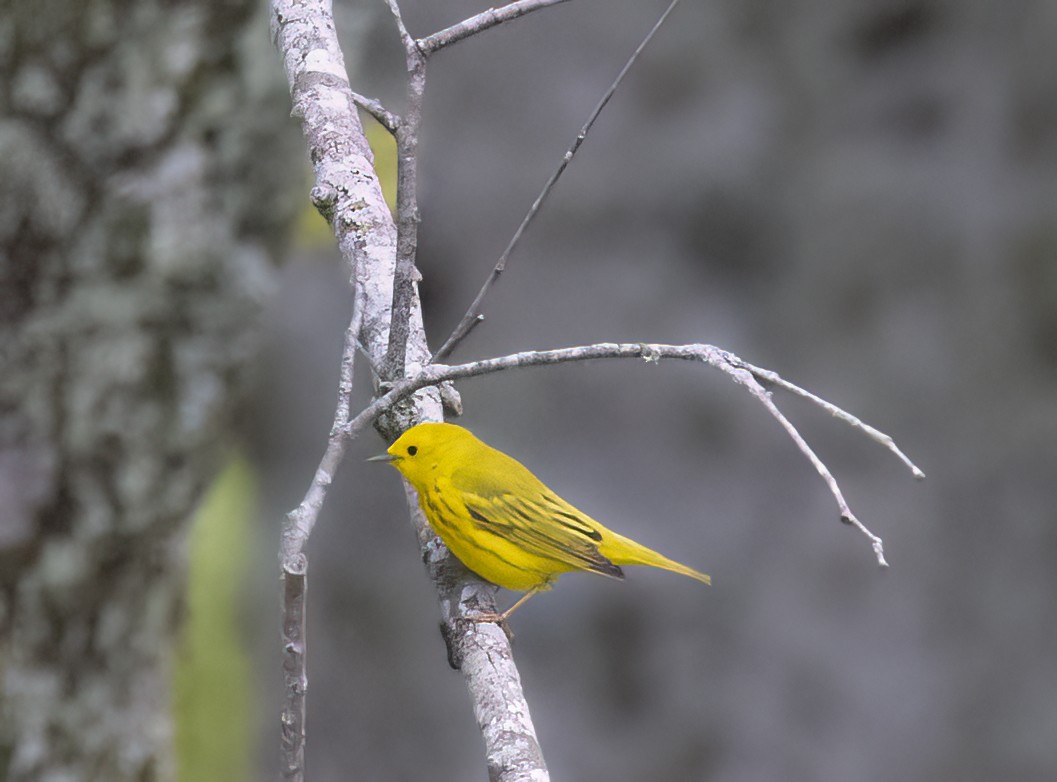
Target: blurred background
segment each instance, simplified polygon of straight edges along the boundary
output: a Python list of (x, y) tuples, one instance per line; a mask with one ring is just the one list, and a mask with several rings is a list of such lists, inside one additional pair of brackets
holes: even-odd
[[(778, 403), (833, 471), (858, 518), (884, 539), (890, 570), (878, 570), (866, 539), (841, 523), (828, 489), (781, 429), (751, 397), (714, 370), (688, 365), (608, 362), (519, 371), (461, 383), (465, 427), (518, 458), (561, 495), (612, 528), (712, 575), (712, 588), (661, 571), (631, 570), (624, 584), (574, 573), (514, 616), (515, 654), (545, 757), (555, 780), (1033, 780), (1057, 778), (1057, 5), (1044, 0), (1017, 2), (708, 0), (681, 4), (613, 99), (483, 306), (486, 318), (450, 360), (602, 341), (709, 342), (783, 375), (887, 432), (929, 476), (919, 483), (884, 449), (802, 401), (775, 392)], [(396, 472), (361, 460), (385, 447), (373, 433), (353, 445), (312, 538), (308, 770), (312, 779), (486, 779), (480, 739), (461, 676), (448, 668), (433, 591), (424, 575)], [(432, 347), (452, 330), (585, 118), (667, 3), (622, 5), (578, 0), (520, 19), (437, 55), (430, 64), (420, 162), (422, 297)], [(235, 539), (192, 550), (192, 600), (202, 551), (247, 551), (244, 579), (229, 599), (236, 670), (219, 680), (248, 682), (227, 696), (199, 683), (201, 715), (235, 704), (251, 757), (240, 773), (275, 775), (279, 677), (275, 553), (281, 516), (300, 501), (319, 460), (332, 417), (342, 336), (350, 308), (345, 271), (320, 219), (305, 211), (265, 307), (248, 393), (238, 409), (225, 490), (251, 519)], [(401, 110), (403, 55), (384, 5), (345, 2), (336, 9), (355, 90)], [(481, 10), (480, 2), (403, 0), (410, 33), (421, 37)], [(287, 183), (307, 207), (308, 173)], [(392, 166), (384, 139), (374, 131), (381, 168)], [(281, 94), (267, 112), (289, 112)], [(231, 506), (213, 524), (230, 529)]]

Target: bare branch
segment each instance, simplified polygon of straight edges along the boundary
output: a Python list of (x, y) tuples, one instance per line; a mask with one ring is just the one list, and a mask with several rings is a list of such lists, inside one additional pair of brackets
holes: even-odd
[(417, 41), (418, 46), (424, 55), (428, 56), (448, 46), (503, 23), (520, 17), (536, 10), (566, 2), (566, 0), (519, 0), (498, 8), (491, 8), (452, 26)]
[(417, 50), (417, 44), (410, 35), (405, 25), (397, 0), (385, 0), (386, 4), (389, 8), (394, 17), (402, 44), (405, 48), (405, 53), (409, 54), (412, 49)]
[(745, 364), (735, 357), (731, 355), (730, 369), (726, 371), (740, 384), (746, 387), (783, 427), (799, 449), (813, 465), (824, 481), (837, 502), (842, 522), (854, 525), (870, 540), (879, 566), (887, 568), (888, 564), (884, 557), (882, 539), (868, 530), (851, 511), (833, 475), (800, 434), (793, 424), (785, 417), (774, 403), (770, 395), (759, 383), (757, 377)]
[(339, 375), (338, 403), (336, 409), (332, 433), (340, 428), (352, 415), (351, 400), (354, 378), (354, 364), (358, 343), (358, 336), (362, 321), (362, 290), (360, 286), (354, 283), (355, 287), (354, 294), (353, 311), (349, 326), (346, 329)]
[[(282, 619), (284, 695), (281, 716), (281, 763), (283, 779), (302, 782), (304, 777), (305, 715), (307, 686), (305, 632), (308, 561), (303, 549), (316, 521), (335, 471), (343, 458), (348, 440), (344, 433), (350, 410), (355, 345), (371, 312), (383, 313), (371, 317), (366, 332), (370, 338), (387, 328), (388, 289), (383, 282), (392, 277), (394, 230), (377, 179), (371, 175), (374, 160), (355, 111), (327, 0), (308, 3), (274, 0), (272, 10), (272, 35), (283, 59), (291, 89), (294, 115), (301, 119), (317, 178), (310, 197), (333, 228), (349, 266), (354, 295), (353, 312), (345, 340), (334, 423), (326, 449), (302, 503), (285, 520), (281, 537), (280, 563), (283, 582)], [(382, 301), (378, 289), (384, 288), (387, 298)]]
[[(836, 499), (842, 520), (857, 527), (870, 541), (879, 565), (886, 568), (882, 540), (868, 529), (851, 511), (830, 471), (773, 402), (770, 395), (757, 381), (775, 382), (776, 374), (749, 364), (730, 352), (705, 344), (674, 345), (634, 343), (600, 343), (591, 345), (560, 349), (524, 352), (456, 365), (432, 365), (424, 367), (417, 375), (396, 383), (386, 394), (378, 398), (349, 422), (348, 433), (352, 438), (386, 409), (403, 397), (420, 389), (443, 382), (526, 366), (536, 366), (597, 359), (638, 358), (651, 362), (667, 359), (702, 361), (722, 371), (751, 392), (779, 422), (819, 473)], [(795, 391), (886, 446), (892, 438), (869, 427), (825, 400), (799, 389)], [(782, 380), (781, 386), (792, 391), (796, 387)], [(909, 464), (915, 477), (923, 473)]]
[(411, 305), (415, 297), (414, 287), (418, 278), (415, 266), (419, 217), (417, 198), (417, 158), (418, 134), (421, 123), (426, 76), (426, 58), (406, 29), (396, 0), (386, 0), (395, 18), (404, 48), (408, 77), (407, 104), (403, 120), (395, 130), (398, 162), (397, 179), (397, 242), (395, 275), (393, 285), (389, 339), (383, 370), (385, 380), (403, 377), (405, 370), (407, 343), (410, 330)]
[(387, 110), (381, 102), (376, 99), (367, 97), (355, 92), (351, 92), (352, 96), (357, 106), (368, 112), (371, 116), (391, 134), (395, 134), (400, 126), (402, 121), (399, 116)]
[(283, 778), (297, 782), (303, 781), (307, 683), (306, 606), (308, 562), (304, 549), (318, 516), (333, 476), (343, 458), (348, 440), (345, 429), (350, 413), (357, 335), (360, 327), (362, 311), (359, 295), (355, 295), (353, 315), (346, 333), (341, 363), (337, 405), (326, 451), (302, 504), (287, 516), (282, 528), (280, 562), (283, 586), (282, 607), (282, 661), (284, 684), (284, 700), (281, 716), (281, 759)]
[(378, 182), (365, 173), (373, 170), (373, 159), (355, 111), (329, 8), (324, 0), (315, 4), (274, 0), (272, 8), (272, 32), (290, 83), (294, 115), (301, 119), (317, 179), (311, 193), (312, 200), (334, 229), (345, 257), (349, 259), (355, 299), (354, 311), (345, 342), (337, 407), (329, 443), (303, 501), (285, 520), (281, 537), (280, 563), (283, 582), (282, 621), (284, 695), (281, 716), (281, 765), (283, 778), (295, 782), (303, 782), (307, 683), (305, 633), (308, 562), (303, 551), (333, 476), (344, 455), (347, 439), (343, 433), (343, 424), (348, 417), (352, 382), (353, 348), (361, 328), (364, 306), (363, 288), (358, 288), (357, 257), (366, 259), (359, 269), (385, 267), (391, 252), (392, 232), (383, 231), (389, 210), (370, 210), (375, 190), (379, 204), (385, 205)]
[(373, 156), (356, 109), (354, 97), (348, 83), (343, 57), (336, 37), (329, 0), (272, 0), (272, 35), (281, 54), (291, 89), (294, 116), (300, 118), (316, 176), (311, 198), (330, 223), (349, 269), (350, 287), (358, 283), (362, 315), (361, 342), (372, 352), (380, 345), (385, 346), (388, 336), (396, 237), (395, 225), (373, 168)]
[(480, 311), (483, 300), (505, 269), (507, 261), (529, 225), (533, 220), (552, 189), (586, 138), (593, 125), (641, 53), (681, 0), (671, 0), (669, 5), (637, 47), (591, 113), (557, 167), (533, 203), (460, 322), (434, 355), (434, 361), (443, 361), (454, 349), (484, 318)]
[[(349, 269), (354, 295), (353, 321), (348, 330), (335, 422), (347, 420), (353, 346), (363, 351), (373, 369), (384, 366), (388, 349), (396, 260), (396, 228), (373, 169), (373, 158), (357, 114), (336, 35), (329, 0), (272, 0), (272, 31), (290, 82), (294, 116), (300, 117), (315, 171), (312, 199), (331, 225)], [(546, 781), (547, 775), (507, 638), (479, 624), (462, 621), (466, 600), (473, 600), (477, 610), (495, 610), (494, 589), (475, 580), (461, 581), (467, 574), (433, 535), (421, 514), (412, 509), (412, 521), (431, 561), (430, 569), (444, 612), (444, 626), (451, 659), (459, 661), (481, 726), (491, 778), (503, 782), (526, 779)], [(307, 560), (302, 549), (316, 522), (331, 480), (346, 451), (349, 427), (336, 423), (317, 471), (301, 505), (289, 514), (282, 537), (284, 680), (281, 759), (284, 779), (303, 782), (306, 675), (304, 637)], [(404, 279), (411, 282), (397, 306), (403, 308), (400, 368), (424, 366), (430, 360), (410, 260), (415, 256), (404, 247)], [(385, 423), (389, 436), (412, 420), (440, 420), (440, 393), (426, 388)], [(465, 599), (448, 599), (454, 584), (459, 586)], [(410, 118), (413, 138), (419, 120), (412, 111)], [(404, 208), (405, 219), (416, 212)]]
[(849, 425), (860, 430), (868, 437), (884, 446), (903, 462), (917, 479), (922, 480), (927, 476), (898, 448), (891, 437), (866, 424), (853, 415), (833, 405), (829, 402), (787, 381), (774, 372), (756, 367), (742, 361), (742, 365), (754, 375), (764, 381), (807, 399)]
[(316, 522), (334, 475), (343, 460), (349, 439), (348, 430), (351, 414), (351, 399), (354, 380), (355, 355), (359, 346), (357, 336), (362, 325), (364, 297), (362, 288), (354, 276), (354, 296), (353, 311), (349, 325), (346, 330), (340, 367), (336, 407), (326, 449), (307, 492), (299, 506), (288, 514), (281, 533), (281, 555), (283, 570), (295, 573), (303, 573), (308, 570), (303, 551)]
[(307, 559), (302, 554), (291, 562), (284, 562), (282, 570), (283, 598), (282, 627), (282, 662), (284, 694), (281, 716), (281, 778), (293, 782), (304, 782), (305, 719), (306, 715), (305, 696), (307, 691), (305, 613), (307, 585)]

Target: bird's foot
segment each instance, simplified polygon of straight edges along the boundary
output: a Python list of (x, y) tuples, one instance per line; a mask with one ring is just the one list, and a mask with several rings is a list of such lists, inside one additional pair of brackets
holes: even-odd
[(507, 621), (507, 617), (509, 611), (500, 613), (493, 611), (479, 611), (473, 615), (466, 617), (467, 621), (477, 624), (495, 624), (501, 628), (507, 637), (508, 641), (512, 643), (514, 639), (514, 635)]

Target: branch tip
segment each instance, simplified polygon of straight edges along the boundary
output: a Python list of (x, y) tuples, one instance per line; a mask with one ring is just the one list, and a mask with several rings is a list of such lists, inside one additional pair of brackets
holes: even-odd
[(915, 479), (924, 480), (925, 474), (899, 448), (892, 437), (865, 423), (857, 417), (826, 400), (784, 379), (776, 372), (758, 367), (744, 361), (733, 354), (727, 354), (731, 362), (737, 366), (743, 368), (759, 379), (808, 400), (831, 415), (865, 434), (869, 438), (880, 444), (892, 453), (908, 468)]

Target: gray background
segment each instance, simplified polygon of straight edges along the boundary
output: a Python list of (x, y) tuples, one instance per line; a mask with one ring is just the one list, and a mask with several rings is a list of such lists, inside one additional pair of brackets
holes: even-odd
[[(1057, 6), (1051, 2), (684, 1), (614, 100), (484, 306), (487, 317), (453, 360), (598, 341), (709, 341), (806, 386), (894, 436), (930, 477), (918, 484), (889, 453), (802, 401), (775, 396), (833, 470), (858, 516), (885, 539), (891, 570), (878, 571), (865, 538), (838, 523), (836, 506), (812, 468), (763, 409), (717, 372), (700, 367), (617, 362), (529, 370), (462, 383), (466, 427), (524, 462), (562, 495), (607, 525), (713, 575), (712, 588), (659, 571), (632, 570), (623, 584), (576, 573), (517, 613), (515, 652), (543, 748), (555, 780), (1036, 780), (1057, 777), (1057, 532), (1054, 527), (1057, 453)], [(486, 779), (480, 741), (460, 676), (447, 668), (433, 595), (420, 564), (395, 472), (360, 460), (383, 446), (372, 434), (352, 449), (312, 541), (308, 766), (313, 779)], [(490, 32), (432, 59), (422, 143), (420, 264), (427, 325), (434, 347), (451, 330), (582, 121), (666, 3), (615, 4), (597, 1), (565, 4)], [(262, 518), (273, 522), (298, 502), (317, 463), (331, 416), (348, 295), (335, 257), (292, 260), (283, 273), (246, 429), (264, 479)], [(353, 79), (354, 88), (401, 107), (401, 57), (388, 15), (380, 10)], [(422, 36), (481, 9), (480, 3), (405, 1), (411, 33)], [(261, 649), (274, 645), (274, 584), (263, 578), (261, 611)], [(262, 766), (275, 762), (271, 692), (262, 698)], [(262, 572), (271, 574), (275, 529), (262, 530)], [(274, 661), (262, 652), (262, 680), (278, 682)]]

